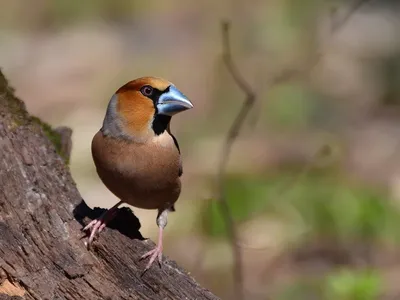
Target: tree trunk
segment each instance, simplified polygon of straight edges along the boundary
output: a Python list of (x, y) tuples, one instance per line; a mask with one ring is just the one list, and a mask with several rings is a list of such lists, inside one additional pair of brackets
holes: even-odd
[(187, 273), (174, 262), (164, 257), (162, 269), (155, 264), (152, 268), (142, 275), (146, 261), (139, 261), (139, 256), (152, 248), (153, 242), (143, 240), (139, 231), (140, 225), (139, 221), (128, 208), (121, 208), (115, 218), (94, 244), (91, 251), (86, 250), (83, 239), (82, 226), (101, 214), (105, 210), (98, 208), (91, 210), (82, 199), (65, 163), (68, 159), (70, 146), (62, 133), (71, 134), (67, 129), (53, 130), (46, 124), (28, 114), (22, 101), (15, 97), (4, 76), (0, 73), (0, 299), (219, 299), (194, 281)]

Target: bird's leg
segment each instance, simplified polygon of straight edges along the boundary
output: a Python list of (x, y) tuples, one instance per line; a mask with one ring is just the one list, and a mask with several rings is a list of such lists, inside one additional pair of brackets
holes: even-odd
[(144, 272), (148, 270), (151, 266), (155, 259), (158, 258), (158, 261), (161, 268), (162, 258), (162, 254), (163, 246), (162, 242), (163, 238), (163, 231), (167, 224), (167, 217), (169, 209), (162, 209), (164, 210), (159, 210), (156, 222), (159, 228), (159, 230), (158, 243), (156, 247), (150, 251), (144, 254), (140, 259), (143, 259), (150, 256), (150, 259), (144, 270)]
[(108, 222), (114, 218), (117, 210), (119, 206), (124, 202), (120, 201), (118, 203), (106, 211), (98, 218), (91, 221), (87, 226), (83, 228), (83, 231), (91, 230), (89, 239), (86, 245), (89, 249), (91, 245), (96, 234), (97, 233), (99, 233), (104, 229)]

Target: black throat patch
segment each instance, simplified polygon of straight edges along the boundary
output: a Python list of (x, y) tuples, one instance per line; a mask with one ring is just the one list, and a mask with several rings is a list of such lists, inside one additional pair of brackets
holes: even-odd
[(152, 124), (152, 128), (156, 135), (159, 135), (163, 133), (167, 128), (170, 122), (171, 118), (171, 116), (164, 115), (160, 115), (156, 113)]
[(155, 134), (158, 135), (162, 134), (167, 128), (171, 119), (171, 116), (161, 115), (158, 114), (158, 111), (157, 106), (159, 98), (163, 93), (168, 91), (169, 89), (162, 91), (159, 90), (155, 88), (153, 90), (153, 94), (150, 98), (153, 102), (153, 103), (155, 110), (155, 114), (154, 119), (152, 124), (152, 128)]

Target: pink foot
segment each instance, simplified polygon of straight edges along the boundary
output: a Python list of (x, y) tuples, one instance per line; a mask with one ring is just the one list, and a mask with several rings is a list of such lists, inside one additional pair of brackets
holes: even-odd
[(162, 260), (162, 252), (163, 246), (162, 242), (163, 232), (163, 228), (161, 227), (159, 227), (159, 234), (158, 243), (156, 247), (148, 252), (141, 256), (140, 260), (141, 260), (150, 256), (150, 259), (148, 263), (143, 271), (143, 273), (147, 271), (151, 266), (157, 257), (160, 266), (161, 268)]
[(90, 230), (90, 235), (88, 241), (84, 243), (87, 247), (89, 249), (96, 235), (96, 233), (100, 233), (105, 227), (107, 223), (106, 222), (106, 221), (101, 218), (99, 218), (91, 221), (83, 230), (84, 231)]
[(146, 258), (150, 256), (150, 259), (144, 270), (144, 272), (148, 270), (151, 266), (157, 257), (158, 257), (158, 261), (161, 268), (162, 258), (162, 245), (157, 245), (157, 247), (152, 250), (151, 250), (143, 255), (142, 255), (140, 259), (142, 259)]
[(93, 220), (86, 226), (81, 230), (86, 231), (90, 230), (90, 235), (88, 240), (89, 241), (84, 243), (89, 249), (97, 233), (98, 234), (99, 233), (106, 227), (107, 223), (115, 217), (118, 206), (122, 204), (122, 202), (119, 202), (111, 208), (105, 212), (98, 218)]

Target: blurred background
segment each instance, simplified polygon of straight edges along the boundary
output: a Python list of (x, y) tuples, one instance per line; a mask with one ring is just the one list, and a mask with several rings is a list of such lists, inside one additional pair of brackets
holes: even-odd
[[(240, 251), (245, 299), (399, 299), (400, 291), (400, 103), (400, 1), (285, 0), (161, 1), (88, 0), (84, 1), (58, 0), (15, 1), (0, 0), (0, 66), (19, 96), (24, 100), (30, 112), (54, 126), (65, 125), (73, 128), (73, 146), (70, 167), (84, 200), (91, 206), (110, 207), (118, 201), (102, 184), (96, 174), (90, 152), (91, 139), (101, 126), (108, 101), (116, 89), (126, 82), (140, 76), (151, 75), (164, 77), (175, 83), (195, 104), (196, 108), (173, 118), (172, 129), (180, 143), (184, 164), (183, 193), (176, 206), (177, 211), (170, 216), (165, 238), (165, 254), (187, 269), (201, 283), (223, 299), (231, 299), (234, 293), (232, 270), (234, 262), (226, 227), (215, 199), (217, 166), (226, 134), (244, 99), (244, 94), (237, 86), (222, 61), (221, 20), (231, 19), (232, 54), (240, 71), (257, 94), (257, 99), (234, 145), (225, 180), (227, 197), (238, 232), (237, 246)], [(141, 222), (143, 236), (157, 239), (156, 212), (134, 209)]]

